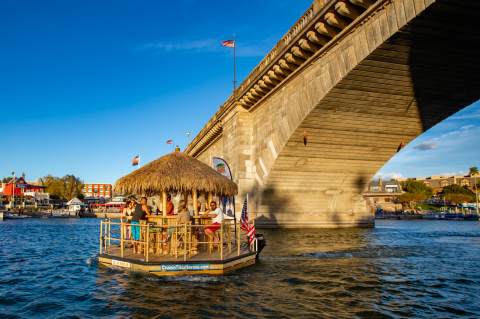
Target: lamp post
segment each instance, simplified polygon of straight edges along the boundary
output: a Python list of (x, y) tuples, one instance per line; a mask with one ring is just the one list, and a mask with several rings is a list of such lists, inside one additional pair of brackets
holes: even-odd
[(16, 181), (15, 172), (12, 172), (12, 201), (11, 208), (14, 208), (15, 206), (15, 191)]

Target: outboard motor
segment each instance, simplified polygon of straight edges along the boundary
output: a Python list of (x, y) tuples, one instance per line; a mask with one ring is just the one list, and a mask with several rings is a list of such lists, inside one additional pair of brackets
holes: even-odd
[(257, 241), (257, 250), (256, 259), (258, 259), (261, 252), (266, 245), (266, 240), (263, 234), (255, 234)]

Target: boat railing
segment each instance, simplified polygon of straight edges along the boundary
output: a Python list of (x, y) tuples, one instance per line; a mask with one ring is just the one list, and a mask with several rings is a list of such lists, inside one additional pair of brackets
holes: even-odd
[[(241, 230), (239, 222), (227, 219), (223, 221), (212, 239), (205, 234), (205, 229), (211, 226), (199, 218), (187, 223), (177, 224), (175, 218), (163, 218), (156, 218), (155, 222), (145, 222), (133, 225), (130, 221), (123, 219), (118, 220), (110, 219), (102, 220), (100, 224), (99, 253), (113, 255), (125, 258), (142, 259), (147, 262), (155, 259), (182, 258), (186, 261), (200, 254), (205, 258), (224, 260), (225, 257), (239, 256), (246, 251), (257, 251), (257, 244), (256, 240), (249, 244), (245, 233)], [(133, 226), (138, 228), (140, 236), (136, 241), (132, 235)]]

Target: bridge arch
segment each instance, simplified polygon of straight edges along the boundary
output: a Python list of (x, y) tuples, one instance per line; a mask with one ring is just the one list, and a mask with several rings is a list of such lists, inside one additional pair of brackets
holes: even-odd
[(477, 18), (480, 3), (466, 0), (315, 0), (313, 5), (278, 44), (252, 72), (230, 99), (220, 109), (187, 148), (188, 153), (210, 163), (211, 156), (220, 156), (229, 160), (242, 194), (249, 192), (254, 200), (253, 206), (258, 222), (264, 226), (304, 227), (368, 226), (373, 224), (373, 215), (362, 195), (370, 179), (397, 151), (398, 145), (407, 143), (434, 125), (480, 98), (480, 73)]
[[(259, 220), (265, 226), (317, 227), (366, 226), (373, 224), (373, 215), (361, 194), (374, 174), (396, 153), (399, 145), (407, 143), (434, 125), (480, 98), (480, 68), (478, 62), (480, 51), (475, 42), (480, 38), (475, 18), (479, 8), (470, 1), (438, 1), (426, 10), (400, 26), (396, 7), (391, 3), (328, 54), (312, 64), (252, 113), (255, 140), (261, 141), (255, 148), (255, 165), (259, 187), (263, 192), (258, 201)], [(396, 29), (387, 23), (393, 18), (388, 15), (395, 15)], [(385, 25), (391, 34), (386, 35)]]

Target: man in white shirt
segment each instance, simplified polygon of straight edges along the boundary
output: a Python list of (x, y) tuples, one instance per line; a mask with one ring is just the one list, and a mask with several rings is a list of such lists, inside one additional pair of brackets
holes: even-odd
[(215, 232), (219, 230), (224, 219), (224, 215), (222, 210), (221, 209), (217, 207), (217, 203), (213, 200), (210, 204), (210, 209), (209, 214), (212, 218), (212, 224), (205, 228), (205, 233), (209, 239), (209, 242), (213, 242), (218, 243), (219, 239), (215, 236)]

